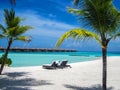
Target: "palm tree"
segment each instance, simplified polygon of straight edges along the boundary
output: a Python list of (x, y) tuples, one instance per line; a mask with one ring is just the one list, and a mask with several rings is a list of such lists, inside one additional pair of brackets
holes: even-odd
[(12, 8), (10, 11), (6, 9), (4, 11), (4, 15), (6, 27), (4, 27), (4, 26), (0, 24), (0, 29), (2, 33), (0, 35), (1, 37), (9, 39), (8, 40), (8, 45), (5, 52), (2, 62), (2, 64), (0, 70), (0, 74), (1, 74), (4, 67), (4, 65), (6, 61), (10, 48), (12, 44), (15, 40), (28, 41), (30, 41), (30, 36), (22, 36), (22, 34), (23, 34), (30, 29), (32, 28), (29, 26), (21, 26), (20, 24), (22, 19), (21, 19), (17, 16), (15, 16), (15, 12)]
[(56, 47), (59, 47), (62, 42), (66, 39), (70, 38), (70, 37), (76, 40), (89, 39), (94, 39), (101, 45), (102, 51), (102, 59), (103, 65), (102, 82), (102, 86), (103, 90), (107, 90), (107, 47), (109, 43), (112, 39), (116, 39), (116, 37), (120, 36), (119, 28), (120, 22), (120, 15), (119, 11), (115, 8), (112, 2), (112, 0), (74, 0), (76, 7), (74, 8), (68, 8), (68, 11), (77, 15), (80, 20), (82, 20), (85, 25), (85, 26), (90, 27), (90, 30), (88, 30), (81, 28), (77, 28), (70, 30), (61, 36), (56, 44)]

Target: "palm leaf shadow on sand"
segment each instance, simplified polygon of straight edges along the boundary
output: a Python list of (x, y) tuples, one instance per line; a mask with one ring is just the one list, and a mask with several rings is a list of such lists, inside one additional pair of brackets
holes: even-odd
[[(102, 90), (102, 86), (98, 84), (99, 85), (95, 85), (91, 87), (82, 87), (78, 86), (68, 85), (65, 84), (64, 86), (67, 88), (69, 88), (71, 90)], [(109, 87), (109, 88), (106, 89), (108, 90), (114, 90), (113, 87)]]
[[(28, 77), (24, 78), (21, 79), (21, 77), (28, 74), (29, 73), (21, 72), (16, 72), (12, 73), (8, 73), (4, 74), (8, 77), (1, 77), (0, 75), (0, 90), (33, 90), (28, 87), (33, 86), (37, 86), (48, 85), (52, 85), (54, 84), (49, 82), (51, 81), (43, 80), (39, 80), (39, 81), (35, 79), (31, 78)], [(17, 79), (18, 78), (20, 79)]]

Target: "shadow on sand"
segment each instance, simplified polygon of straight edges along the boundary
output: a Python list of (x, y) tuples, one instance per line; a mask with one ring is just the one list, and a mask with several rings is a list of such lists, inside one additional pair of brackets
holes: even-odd
[[(28, 87), (31, 86), (37, 86), (48, 85), (52, 85), (54, 84), (49, 82), (51, 81), (43, 80), (39, 80), (39, 81), (35, 79), (27, 77), (27, 76), (26, 75), (29, 73), (21, 72), (15, 72), (13, 73), (5, 73), (5, 75), (0, 75), (0, 90), (33, 90)], [(25, 75), (26, 77), (27, 78), (21, 78), (23, 75), (24, 77)]]
[[(65, 87), (70, 89), (71, 90), (102, 90), (102, 86), (100, 85), (95, 85), (91, 87), (82, 87), (70, 85), (64, 85)], [(108, 90), (113, 90), (113, 87), (109, 87), (109, 88), (106, 89)]]

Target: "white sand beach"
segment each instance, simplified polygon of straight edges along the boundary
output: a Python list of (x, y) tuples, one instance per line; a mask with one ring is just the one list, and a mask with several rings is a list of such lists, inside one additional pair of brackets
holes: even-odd
[[(101, 90), (102, 76), (102, 60), (97, 60), (93, 61), (84, 62), (69, 64), (73, 67), (71, 68), (60, 69), (52, 70), (42, 69), (42, 67), (41, 66), (29, 67), (6, 67), (4, 70), (3, 75), (0, 76), (0, 90)], [(108, 77), (107, 84), (108, 90), (120, 90), (120, 57), (114, 56), (116, 57), (108, 57)]]

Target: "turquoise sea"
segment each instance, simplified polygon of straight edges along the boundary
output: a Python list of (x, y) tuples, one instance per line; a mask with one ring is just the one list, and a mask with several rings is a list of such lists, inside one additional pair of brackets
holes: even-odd
[[(13, 62), (11, 66), (11, 67), (15, 67), (30, 66), (39, 66), (45, 64), (50, 64), (54, 61), (59, 60), (57, 61), (68, 60), (69, 63), (73, 63), (78, 62), (88, 61), (95, 60), (101, 58), (101, 52), (10, 52), (9, 54), (9, 58), (11, 58)], [(109, 55), (107, 56), (120, 56), (120, 53), (118, 52), (115, 53), (111, 52), (107, 54)], [(0, 56), (4, 53), (2, 52), (1, 51)]]

